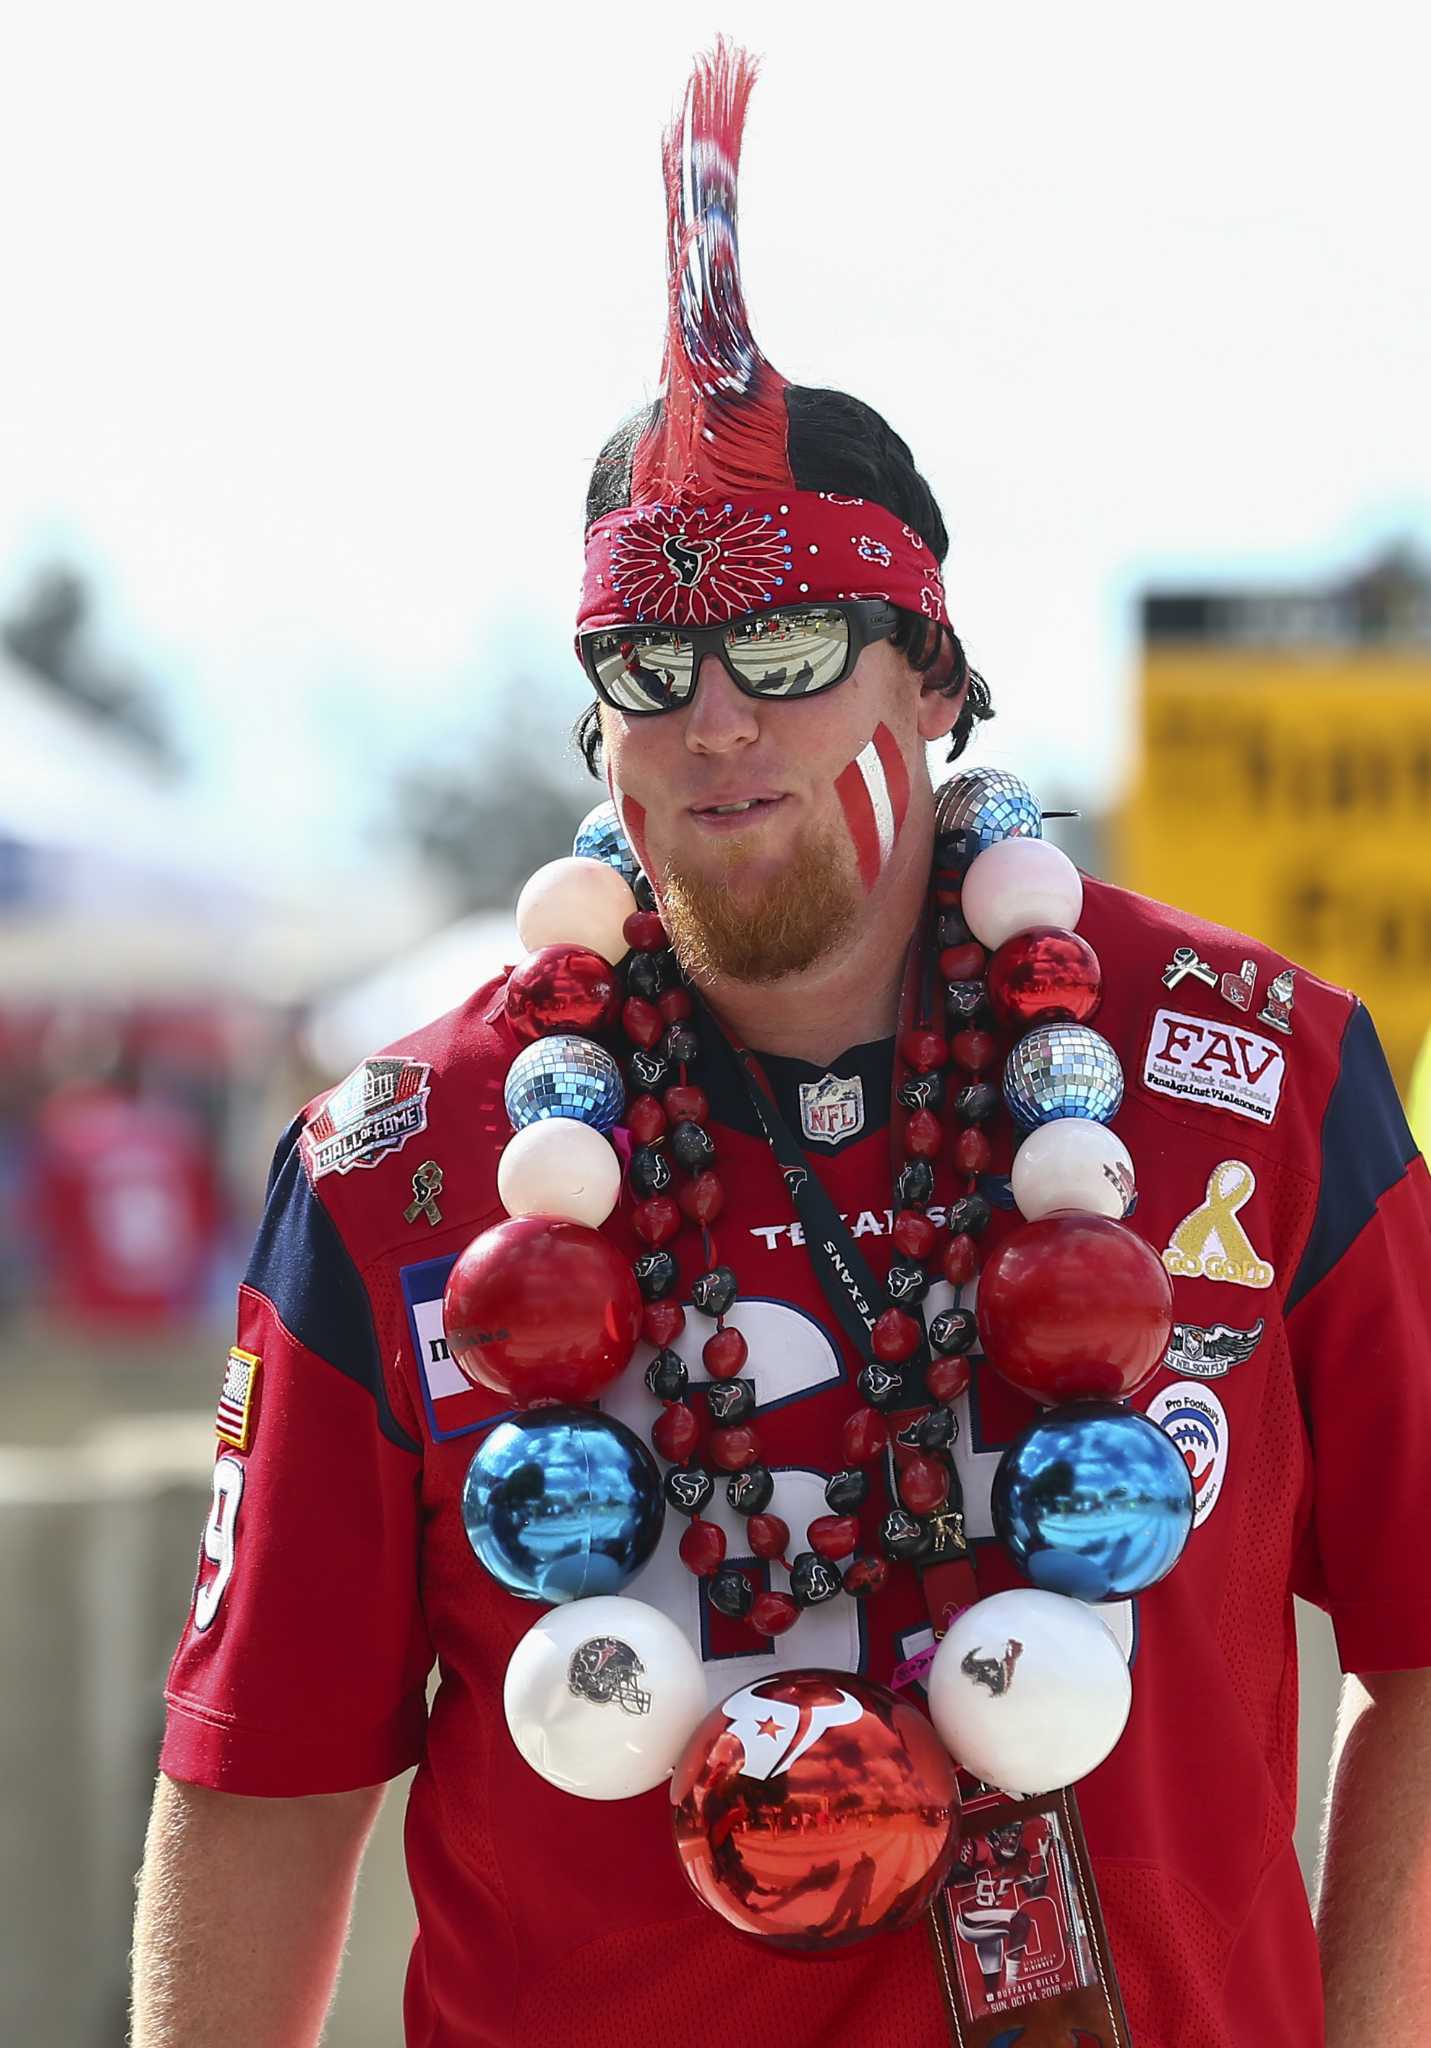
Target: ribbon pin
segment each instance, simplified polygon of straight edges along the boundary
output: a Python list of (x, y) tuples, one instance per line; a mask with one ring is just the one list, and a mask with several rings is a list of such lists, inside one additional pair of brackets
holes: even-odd
[(1193, 948), (1184, 946), (1175, 950), (1172, 960), (1162, 974), (1162, 981), (1170, 989), (1177, 987), (1183, 979), (1191, 976), (1214, 988), (1218, 985), (1218, 976), (1208, 963), (1201, 961)]
[(437, 1199), (443, 1189), (444, 1179), (443, 1169), (435, 1161), (429, 1160), (422, 1163), (412, 1177), (413, 1201), (404, 1209), (404, 1220), (410, 1224), (415, 1223), (420, 1215), (433, 1227), (442, 1221), (442, 1215)]
[(1249, 1201), (1256, 1185), (1254, 1173), (1243, 1161), (1220, 1162), (1208, 1179), (1205, 1202), (1192, 1212), (1173, 1231), (1170, 1243), (1162, 1255), (1165, 1268), (1176, 1277), (1201, 1278), (1258, 1288), (1270, 1287), (1274, 1276), (1273, 1266), (1258, 1255), (1236, 1213)]

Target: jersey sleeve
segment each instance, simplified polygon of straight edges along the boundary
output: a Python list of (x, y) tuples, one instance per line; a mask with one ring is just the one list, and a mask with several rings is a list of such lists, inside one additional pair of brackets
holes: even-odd
[(426, 1730), (425, 1682), (433, 1657), (418, 1596), (421, 1448), (391, 1410), (368, 1291), (302, 1164), (295, 1123), (279, 1149), (253, 1257), (239, 1291), (237, 1343), (228, 1360), (218, 1411), (214, 1488), (189, 1614), (169, 1672), (161, 1768), (173, 1778), (243, 1794), (285, 1796), (341, 1791), (385, 1781), (419, 1760)]
[(1312, 1448), (1313, 1507), (1294, 1578), (1294, 1590), (1330, 1612), (1344, 1672), (1431, 1667), (1431, 1578), (1425, 1556), (1426, 1497), (1431, 1487), (1431, 1180), (1415, 1147), (1371, 1019), (1358, 1003), (1345, 1026), (1339, 1074), (1323, 1122), (1318, 1202), (1311, 1231), (1286, 1301), (1286, 1325)]

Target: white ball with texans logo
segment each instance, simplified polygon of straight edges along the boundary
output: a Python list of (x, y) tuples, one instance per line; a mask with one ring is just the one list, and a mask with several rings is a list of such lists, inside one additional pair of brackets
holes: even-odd
[(573, 856), (553, 860), (534, 872), (520, 892), (515, 913), (518, 935), (529, 952), (553, 944), (590, 948), (612, 964), (621, 961), (630, 949), (623, 933), (624, 921), (638, 908), (634, 894), (622, 873), (602, 860)]
[(1136, 1193), (1132, 1159), (1121, 1139), (1105, 1125), (1085, 1117), (1065, 1117), (1043, 1124), (1026, 1136), (1015, 1155), (1011, 1173), (1012, 1195), (1019, 1212), (1028, 1222), (1063, 1212), (1090, 1213), (1121, 1222)]
[(992, 1786), (1016, 1796), (1036, 1795), (1074, 1782), (1098, 1766), (1116, 1746), (1131, 1707), (1131, 1679), (1120, 1643), (1092, 1608), (1077, 1600), (1037, 1589), (1016, 1589), (981, 1600), (960, 1614), (940, 1644), (927, 1679), (930, 1717), (957, 1763)]
[(514, 1743), (529, 1766), (560, 1790), (591, 1800), (617, 1800), (642, 1794), (668, 1779), (690, 1736), (709, 1709), (702, 1667), (694, 1648), (672, 1620), (648, 1604), (618, 1595), (580, 1600), (555, 1608), (536, 1622), (514, 1649), (504, 1680), (504, 1710)]

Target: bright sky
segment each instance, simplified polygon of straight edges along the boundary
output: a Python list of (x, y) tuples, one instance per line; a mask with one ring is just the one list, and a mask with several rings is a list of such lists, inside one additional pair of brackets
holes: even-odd
[(1352, 12), (1293, 5), (926, 7), (315, 5), (81, 7), (50, 0), (4, 31), (0, 182), (7, 196), (0, 368), (0, 602), (59, 551), (99, 578), (112, 645), (168, 680), (182, 736), (236, 838), (308, 861), (359, 847), (391, 767), (500, 726), (498, 694), (515, 667), (555, 678), (553, 745), (585, 696), (569, 647), (586, 472), (607, 430), (655, 387), (662, 326), (660, 131), (695, 52), (723, 27), (765, 58), (748, 130), (741, 208), (747, 292), (764, 352), (793, 381), (839, 384), (875, 404), (912, 443), (954, 536), (946, 577), (955, 619), (1000, 711), (980, 755), (1018, 768), (1048, 798), (1107, 801), (1128, 769), (1135, 594), (1145, 579), (1336, 574), (1399, 533), (1431, 541), (1431, 242), (1426, 229), (1425, 89), (1431, 36), (1415, 9), (1376, 0)]

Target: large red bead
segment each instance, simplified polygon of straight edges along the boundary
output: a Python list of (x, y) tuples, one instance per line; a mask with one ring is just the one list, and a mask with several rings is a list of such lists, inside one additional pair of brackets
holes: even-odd
[(1085, 1023), (1097, 1012), (1101, 998), (1101, 967), (1094, 949), (1075, 932), (1051, 926), (1038, 926), (1016, 934), (999, 947), (990, 962), (987, 981), (989, 1000), (997, 1018), (1008, 1028), (1023, 1031), (1040, 1024), (1062, 1021)]
[(708, 1459), (722, 1470), (731, 1473), (743, 1470), (757, 1462), (760, 1456), (759, 1440), (755, 1429), (746, 1423), (713, 1430), (708, 1445)]
[(669, 937), (659, 913), (652, 911), (642, 911), (638, 909), (627, 917), (623, 925), (623, 935), (629, 947), (637, 951), (660, 951), (669, 944)]
[(976, 1311), (984, 1353), (1006, 1379), (1046, 1403), (1085, 1398), (1122, 1399), (1132, 1394), (1155, 1369), (1167, 1349), (1172, 1327), (1172, 1283), (1156, 1252), (1123, 1223), (1069, 1211), (1024, 1224), (991, 1254), (983, 1268)]
[(941, 1262), (943, 1277), (952, 1286), (962, 1286), (972, 1279), (979, 1268), (979, 1256), (976, 1241), (966, 1233), (959, 1233), (950, 1239), (944, 1249)]
[[(703, 1902), (767, 1947), (811, 1954), (846, 1951), (870, 1938), (911, 1926), (926, 1910), (948, 1874), (957, 1844), (956, 1765), (920, 1709), (854, 1672), (809, 1669), (765, 1674), (708, 1715), (692, 1735), (673, 1773), (671, 1792), (676, 1848), (687, 1879)], [(749, 1618), (756, 1631), (779, 1634), (799, 1613), (790, 1595), (758, 1594)], [(820, 2036), (847, 2042), (867, 2036), (870, 2028), (836, 2019)]]
[(449, 1275), (443, 1298), (443, 1326), (451, 1357), (468, 1377), (520, 1409), (538, 1401), (581, 1402), (596, 1398), (628, 1364), (642, 1325), (642, 1300), (628, 1260), (599, 1232), (565, 1219), (511, 1218), (478, 1235), (459, 1255)]
[(847, 1466), (858, 1467), (870, 1463), (880, 1456), (888, 1442), (888, 1425), (884, 1417), (871, 1408), (862, 1407), (847, 1417), (842, 1426), (842, 1449)]
[(906, 1209), (899, 1212), (895, 1219), (892, 1234), (894, 1245), (905, 1257), (922, 1261), (930, 1256), (938, 1240), (938, 1229), (931, 1219), (920, 1211)]
[(666, 1028), (655, 1005), (639, 997), (629, 997), (623, 1004), (620, 1015), (623, 1030), (635, 1046), (644, 1049), (651, 1049), (659, 1042)]
[(968, 1126), (957, 1133), (952, 1149), (953, 1162), (962, 1174), (976, 1175), (987, 1172), (992, 1159), (992, 1149), (989, 1139), (977, 1126)]
[(693, 1002), (688, 992), (682, 988), (673, 988), (663, 992), (657, 999), (657, 1007), (664, 1021), (668, 1024), (685, 1021), (693, 1014)]
[(739, 1376), (748, 1360), (748, 1344), (741, 1330), (728, 1326), (715, 1332), (705, 1340), (702, 1351), (702, 1359), (708, 1373), (713, 1379), (728, 1380)]
[(642, 1094), (634, 1098), (627, 1106), (625, 1123), (637, 1145), (648, 1145), (655, 1143), (667, 1130), (667, 1115), (660, 1102), (652, 1094)]
[(673, 1463), (685, 1463), (691, 1456), (700, 1440), (701, 1424), (692, 1408), (678, 1401), (665, 1406), (653, 1425), (651, 1432), (652, 1441), (661, 1456)]
[(920, 1342), (920, 1327), (908, 1313), (896, 1307), (887, 1308), (876, 1320), (871, 1333), (871, 1342), (875, 1356), (884, 1363), (900, 1363), (912, 1357)]
[(949, 1493), (949, 1470), (942, 1462), (927, 1456), (918, 1454), (899, 1467), (897, 1483), (901, 1500), (913, 1514), (926, 1514), (943, 1505)]
[(679, 1302), (669, 1299), (662, 1299), (644, 1303), (642, 1313), (642, 1336), (657, 1349), (672, 1345), (685, 1327), (685, 1310)]
[(777, 1636), (787, 1632), (799, 1618), (799, 1607), (789, 1594), (777, 1591), (765, 1591), (757, 1593), (748, 1617), (751, 1627), (764, 1636)]
[(807, 1537), (810, 1548), (829, 1560), (836, 1560), (852, 1554), (858, 1541), (860, 1524), (855, 1516), (824, 1515), (815, 1518), (808, 1524)]
[(906, 1149), (912, 1157), (930, 1159), (935, 1158), (939, 1152), (942, 1136), (942, 1128), (938, 1117), (929, 1108), (920, 1108), (910, 1114), (906, 1123), (905, 1139)]
[(883, 1557), (867, 1555), (855, 1559), (842, 1576), (846, 1591), (858, 1598), (879, 1593), (887, 1582), (889, 1575), (889, 1564)]
[(970, 942), (943, 949), (938, 956), (938, 971), (944, 980), (952, 982), (978, 979), (983, 974), (988, 955), (984, 948), (976, 942)]
[(926, 1375), (926, 1385), (932, 1398), (942, 1404), (950, 1404), (969, 1387), (971, 1376), (970, 1362), (965, 1356), (950, 1356), (936, 1359), (931, 1364)]
[(768, 1512), (749, 1516), (746, 1525), (747, 1536), (752, 1554), (767, 1561), (785, 1558), (790, 1542), (790, 1532), (785, 1520)]
[(900, 1040), (899, 1049), (906, 1063), (918, 1073), (930, 1073), (943, 1065), (948, 1057), (947, 1042), (941, 1033), (929, 1027), (912, 1027), (904, 1032)]
[(714, 1221), (721, 1213), (724, 1203), (724, 1190), (718, 1175), (713, 1171), (706, 1171), (681, 1184), (678, 1190), (677, 1199), (682, 1212), (692, 1221), (704, 1226)]
[(993, 1034), (978, 1027), (968, 1027), (956, 1034), (951, 1044), (952, 1058), (972, 1075), (980, 1075), (994, 1064), (998, 1050), (998, 1043)]
[(621, 1008), (621, 984), (611, 964), (590, 949), (556, 944), (538, 948), (513, 968), (508, 979), (505, 1002), (506, 1014), (515, 1034), (526, 1044), (554, 1032), (600, 1033), (613, 1027)]
[(697, 1576), (704, 1577), (712, 1575), (724, 1561), (727, 1546), (724, 1532), (716, 1523), (697, 1517), (690, 1522), (684, 1531), (679, 1542), (679, 1554), (687, 1569)]
[(711, 1113), (709, 1099), (704, 1090), (693, 1084), (674, 1084), (667, 1088), (662, 1099), (666, 1112), (673, 1124), (688, 1121), (703, 1125)]
[(633, 1209), (631, 1219), (634, 1232), (647, 1245), (658, 1248), (670, 1242), (679, 1232), (682, 1220), (680, 1207), (674, 1198), (668, 1195), (655, 1195), (642, 1201)]

